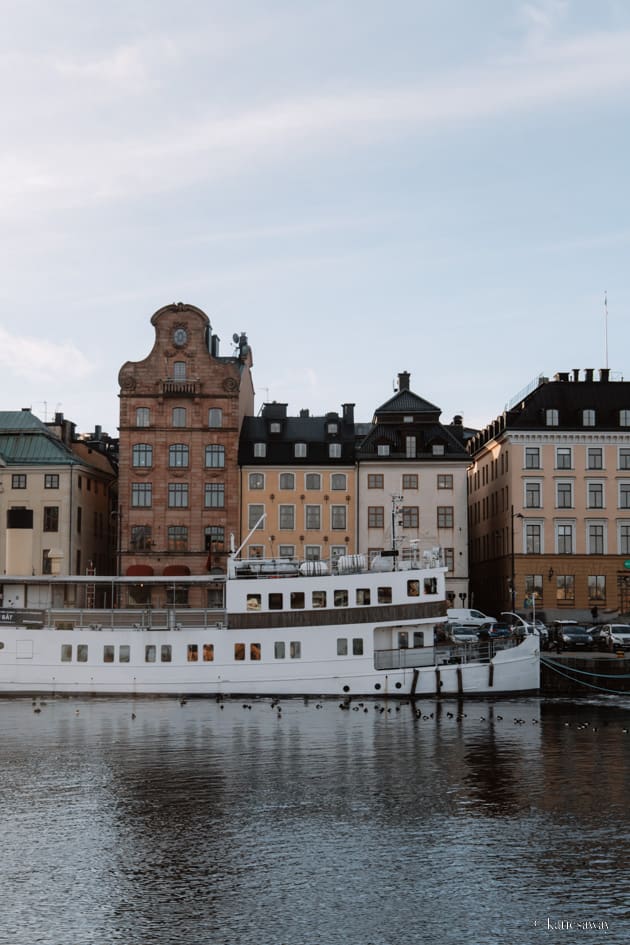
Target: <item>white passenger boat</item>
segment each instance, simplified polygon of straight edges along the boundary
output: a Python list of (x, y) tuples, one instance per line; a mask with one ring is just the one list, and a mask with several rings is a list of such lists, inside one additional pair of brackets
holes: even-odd
[(150, 577), (46, 576), (39, 578), (3, 577), (3, 606), (0, 610), (0, 692), (20, 694), (105, 694), (205, 696), (335, 696), (340, 697), (499, 694), (534, 691), (539, 687), (539, 638), (531, 635), (518, 645), (437, 646), (435, 636), (445, 617), (445, 570), (437, 559), (403, 563), (393, 571), (395, 559), (381, 559), (371, 569), (362, 555), (339, 558), (331, 569), (326, 562), (298, 562), (291, 560), (231, 560), (227, 577)]

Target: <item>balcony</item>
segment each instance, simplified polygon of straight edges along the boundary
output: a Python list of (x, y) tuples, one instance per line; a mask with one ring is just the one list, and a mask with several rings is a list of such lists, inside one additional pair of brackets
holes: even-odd
[(174, 379), (166, 379), (161, 382), (162, 386), (162, 395), (166, 397), (171, 396), (175, 396), (179, 397), (184, 396), (199, 396), (201, 385), (198, 380), (184, 379), (180, 380)]

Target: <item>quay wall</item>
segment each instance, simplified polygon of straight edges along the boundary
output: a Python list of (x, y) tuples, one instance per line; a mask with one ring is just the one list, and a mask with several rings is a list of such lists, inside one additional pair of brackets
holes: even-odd
[(586, 695), (596, 693), (630, 693), (630, 653), (626, 653), (622, 656), (600, 653), (574, 654), (543, 652), (541, 662), (541, 694), (546, 695)]

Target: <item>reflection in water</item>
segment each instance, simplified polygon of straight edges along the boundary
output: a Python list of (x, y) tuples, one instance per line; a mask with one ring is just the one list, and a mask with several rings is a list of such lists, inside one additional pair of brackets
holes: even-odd
[(268, 701), (218, 704), (210, 701), (51, 701), (34, 715), (30, 700), (1, 701), (3, 725), (0, 789), (3, 837), (1, 945), (108, 943), (312, 945), (503, 941), (528, 944), (535, 940), (535, 920), (597, 918), (610, 922), (607, 942), (630, 939), (623, 875), (627, 872), (627, 803), (630, 773), (630, 703), (546, 701), (528, 700), (358, 704), (343, 712), (336, 702), (286, 701), (279, 712)]

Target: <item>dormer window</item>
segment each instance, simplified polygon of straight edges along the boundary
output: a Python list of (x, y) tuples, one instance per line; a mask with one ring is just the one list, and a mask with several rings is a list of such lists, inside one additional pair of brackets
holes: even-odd
[(382, 456), (390, 456), (390, 448), (389, 444), (378, 444), (377, 451), (377, 455)]
[(327, 433), (330, 435), (336, 435), (338, 432), (338, 424), (335, 422), (329, 422), (327, 425)]
[(444, 455), (445, 449), (444, 444), (433, 444), (432, 449), (432, 455)]
[(254, 457), (259, 458), (266, 458), (266, 442), (257, 442), (253, 444), (253, 449)]
[(545, 426), (559, 426), (559, 413), (557, 409), (547, 409), (545, 412)]
[(412, 423), (414, 418), (412, 417), (414, 416), (404, 416), (403, 421), (405, 423)]
[(630, 426), (630, 409), (621, 409), (619, 412), (619, 422), (620, 426), (625, 427)]
[(280, 434), (282, 431), (281, 423), (277, 421), (272, 421), (269, 426), (270, 433), (275, 434)]
[(294, 448), (294, 454), (295, 458), (305, 458), (307, 455), (307, 445), (304, 443), (295, 443)]
[(583, 426), (588, 427), (594, 427), (596, 420), (596, 415), (595, 410), (591, 409), (586, 409), (582, 411), (582, 416)]

